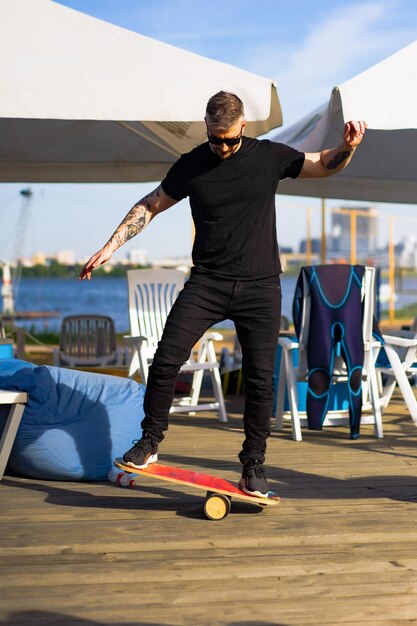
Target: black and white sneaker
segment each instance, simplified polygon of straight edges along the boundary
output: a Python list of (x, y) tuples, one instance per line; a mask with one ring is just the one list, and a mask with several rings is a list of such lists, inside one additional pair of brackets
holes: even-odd
[(139, 469), (146, 468), (148, 464), (156, 462), (158, 457), (158, 443), (155, 441), (145, 433), (140, 440), (135, 440), (133, 447), (124, 454), (123, 459), (126, 465)]
[(243, 491), (249, 495), (264, 498), (268, 497), (269, 488), (262, 462), (257, 459), (248, 461), (243, 467), (242, 476), (239, 482), (239, 486)]

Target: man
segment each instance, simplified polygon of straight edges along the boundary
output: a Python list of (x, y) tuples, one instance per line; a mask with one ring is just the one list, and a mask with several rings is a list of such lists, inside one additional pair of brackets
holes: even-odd
[(163, 335), (150, 368), (144, 403), (143, 435), (124, 456), (125, 462), (133, 467), (143, 467), (157, 460), (158, 444), (163, 440), (179, 368), (187, 359), (194, 345), (207, 329), (227, 318), (233, 320), (242, 350), (242, 365), (246, 391), (246, 399), (243, 419), (245, 438), (239, 457), (243, 467), (240, 485), (247, 494), (267, 497), (268, 485), (263, 466), (267, 439), (270, 434), (270, 419), (273, 399), (272, 380), (280, 317), (281, 297), (279, 276), (281, 271), (276, 233), (275, 194), (279, 181), (287, 177), (325, 177), (336, 173), (347, 166), (366, 129), (365, 122), (350, 122), (345, 125), (342, 142), (338, 147), (316, 153), (302, 153), (285, 145), (243, 136), (245, 121), (243, 103), (235, 94), (221, 91), (208, 101), (205, 118), (208, 141), (181, 157), (171, 168), (166, 177), (156, 189), (134, 205), (104, 247), (91, 258), (81, 272), (80, 279), (90, 279), (92, 270), (108, 260), (119, 247), (143, 230), (154, 217), (188, 195), (195, 227), (192, 274), (177, 299), (167, 320)]

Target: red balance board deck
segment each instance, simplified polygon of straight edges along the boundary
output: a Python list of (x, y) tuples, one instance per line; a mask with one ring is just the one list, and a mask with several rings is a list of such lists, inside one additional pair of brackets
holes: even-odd
[(269, 492), (268, 498), (263, 498), (249, 495), (244, 492), (235, 484), (221, 478), (202, 473), (155, 463), (149, 464), (146, 468), (138, 469), (125, 464), (122, 459), (115, 459), (114, 465), (125, 472), (136, 475), (143, 475), (166, 481), (207, 490), (204, 512), (209, 519), (221, 519), (227, 515), (230, 511), (231, 498), (234, 497), (243, 501), (260, 506), (278, 505), (280, 499), (275, 493)]

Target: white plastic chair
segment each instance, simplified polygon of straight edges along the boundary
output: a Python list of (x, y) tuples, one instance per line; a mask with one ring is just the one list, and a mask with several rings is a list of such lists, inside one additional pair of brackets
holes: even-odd
[[(128, 348), (127, 364), (129, 377), (139, 371), (143, 384), (147, 383), (149, 365), (152, 361), (170, 310), (184, 284), (185, 276), (183, 272), (176, 270), (127, 270), (128, 282), (129, 315), (131, 335), (123, 338)], [(187, 412), (192, 413), (203, 410), (217, 410), (220, 422), (227, 422), (227, 418), (218, 363), (213, 342), (223, 338), (219, 332), (208, 332), (201, 338), (195, 357), (191, 357), (180, 369), (181, 373), (193, 372), (190, 397), (174, 401), (171, 412)], [(211, 403), (199, 403), (204, 371), (210, 373), (214, 393), (216, 401)]]
[(117, 348), (114, 321), (108, 316), (89, 314), (67, 316), (63, 319), (60, 332), (59, 348), (53, 350), (53, 366), (81, 367), (86, 366), (103, 366), (112, 364), (121, 365), (122, 355), (122, 350)]
[[(306, 411), (300, 411), (298, 407), (298, 398), (297, 381), (307, 381), (308, 370), (307, 365), (307, 347), (309, 327), (310, 303), (309, 290), (307, 280), (304, 274), (304, 299), (302, 305), (302, 316), (300, 336), (298, 342), (293, 341), (288, 337), (280, 337), (278, 342), (282, 349), (275, 410), (275, 427), (280, 430), (284, 419), (291, 419), (293, 440), (302, 441), (301, 426), (307, 425), (307, 416)], [(383, 431), (381, 415), (381, 402), (375, 364), (381, 345), (372, 336), (375, 293), (375, 268), (366, 267), (362, 285), (363, 316), (362, 329), (364, 345), (364, 357), (362, 391), (362, 412), (373, 411), (371, 416), (362, 415), (361, 424), (374, 424), (375, 435), (378, 439), (383, 437)], [(348, 410), (332, 410), (327, 413), (323, 426), (349, 424)], [(332, 383), (347, 381), (346, 369), (341, 359), (336, 359), (332, 377)], [(298, 350), (298, 367), (293, 364), (293, 350)], [(284, 403), (287, 391), (290, 410), (284, 412)]]
[[(397, 383), (399, 387), (411, 416), (417, 427), (417, 400), (410, 382), (417, 380), (417, 322), (411, 327), (415, 330), (404, 330), (393, 333), (389, 335), (383, 334), (384, 348), (389, 364), (377, 365), (377, 373), (381, 375), (380, 382), (381, 397), (384, 409), (388, 405)], [(382, 384), (382, 375), (385, 377), (384, 384)]]

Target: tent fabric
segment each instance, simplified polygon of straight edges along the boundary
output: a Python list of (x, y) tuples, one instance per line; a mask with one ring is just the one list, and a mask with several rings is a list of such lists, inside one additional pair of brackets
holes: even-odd
[(353, 119), (367, 120), (368, 128), (362, 143), (348, 167), (337, 175), (323, 179), (311, 179), (287, 180), (280, 183), (280, 192), (284, 194), (312, 197), (346, 199), (382, 202), (417, 203), (417, 171), (415, 165), (417, 153), (417, 131), (416, 84), (409, 78), (417, 64), (417, 41), (346, 82), (334, 88), (329, 102), (311, 113), (295, 124), (274, 136), (272, 140), (288, 144), (304, 152), (312, 152), (337, 146), (341, 140), (344, 123)]
[(3, 0), (0, 4), (0, 77), (3, 88), (0, 103), (0, 181), (31, 182), (116, 182), (160, 180), (177, 157), (205, 140), (204, 110), (209, 97), (221, 89), (236, 92), (244, 102), (249, 134), (256, 136), (282, 125), (282, 115), (276, 87), (272, 81), (227, 64), (206, 58), (113, 25), (48, 0)]

